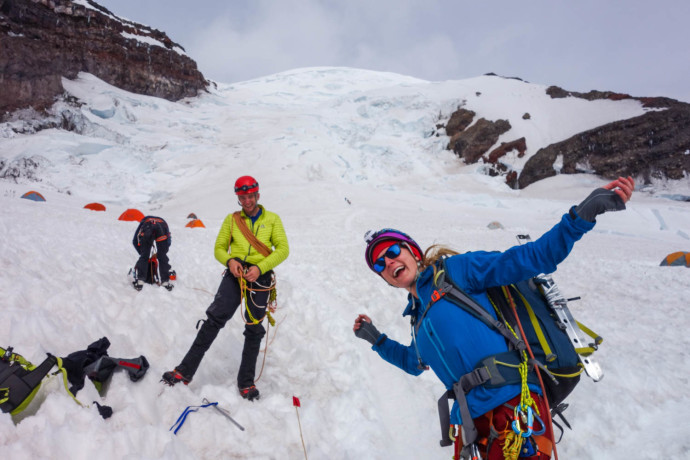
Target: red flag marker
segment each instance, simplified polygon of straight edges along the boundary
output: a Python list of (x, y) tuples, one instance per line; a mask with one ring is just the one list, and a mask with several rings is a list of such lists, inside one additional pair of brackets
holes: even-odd
[(302, 406), (301, 405), (299, 398), (295, 396), (293, 396), (293, 405), (295, 408), (296, 413), (297, 417), (300, 434), (301, 442), (302, 440), (302, 445), (304, 450), (305, 460), (308, 460), (307, 455), (306, 448), (302, 431), (301, 423), (300, 421), (298, 408)]

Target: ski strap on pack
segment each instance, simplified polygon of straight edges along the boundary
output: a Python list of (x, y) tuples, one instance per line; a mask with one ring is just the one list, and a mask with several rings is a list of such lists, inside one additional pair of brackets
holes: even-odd
[(589, 328), (587, 326), (576, 320), (576, 324), (579, 326), (580, 330), (586, 334), (594, 340), (594, 346), (576, 347), (575, 350), (579, 355), (586, 357), (590, 355), (596, 351), (598, 346), (603, 342), (603, 338)]
[(67, 372), (65, 368), (63, 367), (63, 363), (62, 358), (56, 357), (56, 364), (59, 369), (52, 374), (55, 375), (59, 373), (62, 374), (64, 386), (66, 391), (70, 396), (79, 406), (87, 408), (90, 406), (81, 403), (75, 396), (70, 389)]

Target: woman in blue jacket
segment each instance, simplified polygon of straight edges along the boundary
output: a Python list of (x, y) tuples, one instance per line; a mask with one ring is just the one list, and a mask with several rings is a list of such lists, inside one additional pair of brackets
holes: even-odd
[[(635, 182), (629, 177), (619, 179), (593, 192), (579, 205), (573, 208), (550, 230), (533, 243), (513, 247), (503, 252), (478, 251), (459, 254), (441, 246), (432, 246), (424, 253), (417, 243), (405, 233), (391, 229), (384, 229), (368, 235), (365, 256), (368, 267), (391, 285), (409, 291), (408, 302), (402, 316), (411, 316), (413, 333), (412, 344), (405, 346), (379, 332), (367, 315), (361, 314), (356, 318), (353, 329), (356, 336), (370, 342), (373, 349), (386, 361), (413, 375), (418, 375), (430, 367), (449, 390), (464, 375), (472, 371), (481, 358), (508, 350), (506, 340), (469, 313), (442, 298), (422, 316), (435, 291), (433, 265), (444, 256), (449, 277), (494, 317), (496, 316), (486, 293), (487, 288), (519, 282), (540, 274), (554, 272), (557, 265), (567, 257), (575, 242), (595, 226), (595, 216), (605, 212), (625, 209), (625, 203), (630, 199)], [(517, 384), (490, 389), (478, 386), (467, 393), (466, 399), (470, 414), (479, 432), (479, 439), (488, 437), (490, 426), (481, 417), (508, 403), (520, 400), (521, 386)], [(504, 458), (500, 437), (484, 455), (491, 460)], [(451, 412), (451, 424), (462, 425), (462, 418), (456, 401)], [(539, 388), (530, 386), (531, 395), (543, 413)], [(541, 450), (548, 450), (526, 458), (550, 459), (550, 445)]]

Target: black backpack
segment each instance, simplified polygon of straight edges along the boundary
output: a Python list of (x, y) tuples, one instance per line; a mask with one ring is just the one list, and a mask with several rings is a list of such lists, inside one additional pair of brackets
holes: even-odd
[(50, 371), (57, 362), (57, 358), (49, 354), (47, 358), (38, 366), (34, 366), (20, 355), (13, 353), (12, 346), (6, 349), (0, 348), (0, 408), (4, 413), (17, 414), (27, 407), (39, 389), (43, 379)]

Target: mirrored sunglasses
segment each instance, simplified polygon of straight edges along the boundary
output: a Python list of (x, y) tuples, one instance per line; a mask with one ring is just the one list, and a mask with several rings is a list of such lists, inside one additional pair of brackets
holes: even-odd
[(398, 257), (401, 253), (401, 248), (399, 243), (395, 243), (386, 250), (386, 252), (373, 263), (373, 268), (376, 273), (381, 273), (385, 269), (386, 265), (385, 258), (394, 259)]

